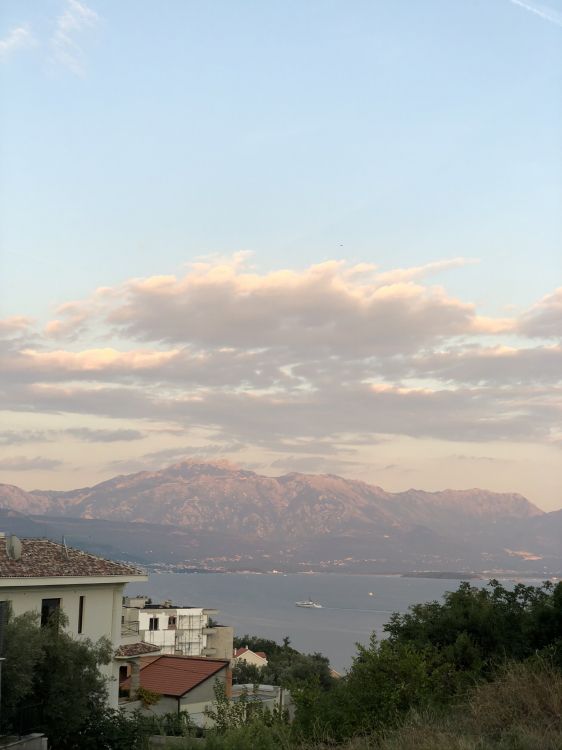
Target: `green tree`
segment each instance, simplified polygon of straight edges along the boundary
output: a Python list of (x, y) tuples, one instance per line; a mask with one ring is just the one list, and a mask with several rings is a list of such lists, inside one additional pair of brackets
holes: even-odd
[(105, 638), (94, 644), (87, 640), (75, 640), (63, 630), (67, 620), (61, 612), (44, 627), (38, 627), (38, 614), (30, 612), (18, 617), (8, 614), (3, 647), (2, 696), (2, 726), (5, 731), (31, 729), (46, 733), (52, 750), (102, 750), (106, 748), (136, 750), (142, 741), (138, 721), (109, 710), (106, 703), (107, 695), (106, 681), (98, 668), (112, 659), (112, 644)]

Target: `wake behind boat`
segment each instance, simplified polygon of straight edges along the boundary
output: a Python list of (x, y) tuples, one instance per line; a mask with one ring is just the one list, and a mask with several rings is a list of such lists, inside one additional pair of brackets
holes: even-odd
[(307, 601), (294, 602), (297, 607), (308, 608), (322, 608), (322, 605), (320, 603), (316, 602), (309, 598)]

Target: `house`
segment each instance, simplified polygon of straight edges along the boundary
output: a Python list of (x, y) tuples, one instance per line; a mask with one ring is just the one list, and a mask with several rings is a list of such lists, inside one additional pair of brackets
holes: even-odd
[[(230, 697), (232, 686), (232, 679), (229, 661), (202, 657), (191, 657), (163, 655), (151, 660), (140, 671), (140, 687), (161, 696), (155, 704), (143, 709), (143, 713), (160, 715), (171, 713), (188, 712), (192, 720), (199, 726), (204, 726), (208, 722), (205, 713), (215, 699), (214, 687), (217, 680), (223, 683), (226, 695)], [(122, 682), (122, 689), (127, 690), (130, 686), (130, 679)]]
[(210, 615), (217, 615), (217, 610), (197, 607), (176, 606), (169, 601), (154, 604), (145, 597), (125, 597), (123, 609), (123, 626), (132, 626), (143, 641), (158, 647), (162, 654), (192, 656), (207, 656), (215, 658), (230, 659), (233, 646), (233, 628), (210, 623)]
[(233, 664), (243, 661), (259, 668), (265, 667), (268, 663), (266, 654), (260, 651), (256, 652), (250, 650), (248, 646), (234, 649), (233, 658)]
[[(148, 581), (147, 575), (134, 566), (109, 560), (45, 539), (33, 538), (21, 540), (14, 536), (6, 537), (0, 534), (0, 602), (9, 603), (14, 616), (36, 611), (40, 625), (45, 625), (56, 611), (62, 610), (68, 619), (67, 631), (71, 636), (95, 641), (102, 637), (110, 638), (117, 656), (110, 664), (100, 667), (108, 680), (109, 706), (116, 708), (118, 704), (118, 682), (119, 668), (125, 658), (138, 673), (138, 654), (125, 655), (125, 652), (140, 641), (138, 633), (128, 628), (123, 633), (121, 624), (123, 590), (127, 583)], [(146, 646), (136, 645), (134, 651), (145, 651)]]

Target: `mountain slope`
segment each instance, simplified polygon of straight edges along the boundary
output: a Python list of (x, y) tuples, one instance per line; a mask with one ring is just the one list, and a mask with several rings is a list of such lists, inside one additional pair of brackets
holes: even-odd
[(477, 490), (430, 492), (415, 490), (394, 494), (372, 485), (331, 475), (312, 476), (294, 473), (275, 478), (237, 469), (225, 463), (207, 464), (186, 461), (156, 472), (143, 472), (114, 478), (89, 488), (66, 492), (33, 491), (28, 493), (8, 485), (0, 485), (0, 505), (25, 513), (185, 526), (193, 530), (225, 533), (260, 539), (308, 539), (333, 534), (355, 536), (400, 529), (407, 532), (420, 525), (442, 534), (467, 535), (486, 525), (541, 516), (543, 512), (520, 495)]

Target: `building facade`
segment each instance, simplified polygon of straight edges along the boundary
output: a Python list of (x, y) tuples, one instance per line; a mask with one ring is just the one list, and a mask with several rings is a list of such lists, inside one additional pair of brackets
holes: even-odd
[(233, 628), (210, 624), (210, 617), (217, 614), (217, 610), (197, 607), (179, 607), (167, 602), (153, 604), (144, 597), (131, 597), (124, 600), (123, 613), (123, 628), (130, 628), (138, 633), (141, 640), (159, 648), (162, 654), (202, 657), (229, 658), (232, 652)]
[[(107, 560), (45, 539), (22, 539), (0, 536), (0, 602), (6, 602), (14, 616), (34, 613), (39, 624), (45, 625), (53, 614), (62, 609), (68, 620), (66, 630), (73, 637), (96, 641), (102, 637), (108, 638), (116, 651), (123, 646), (140, 640), (137, 632), (123, 635), (121, 619), (123, 594), (125, 584), (149, 580), (144, 572), (130, 565)], [(109, 705), (116, 708), (118, 704), (119, 661), (115, 660), (99, 669), (108, 677)]]

